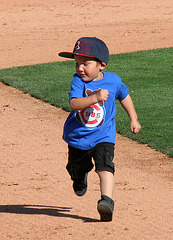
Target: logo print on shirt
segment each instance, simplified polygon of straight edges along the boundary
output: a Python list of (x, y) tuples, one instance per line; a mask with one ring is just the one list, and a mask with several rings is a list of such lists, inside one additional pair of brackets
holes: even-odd
[[(76, 116), (77, 120), (81, 122), (84, 126), (90, 129), (92, 129), (96, 128), (100, 126), (104, 123), (105, 116), (106, 110), (105, 112), (104, 102), (101, 102), (94, 104), (90, 106), (87, 108), (77, 111)], [(98, 90), (93, 92), (92, 90), (88, 89), (86, 91), (87, 96), (93, 95), (94, 93), (98, 91)]]

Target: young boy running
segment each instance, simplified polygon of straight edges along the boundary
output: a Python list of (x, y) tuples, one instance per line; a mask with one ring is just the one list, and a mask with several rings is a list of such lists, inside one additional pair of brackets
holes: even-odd
[(73, 182), (73, 188), (76, 195), (83, 196), (87, 190), (87, 177), (88, 173), (94, 166), (92, 160), (94, 160), (95, 170), (99, 177), (100, 183), (101, 198), (98, 202), (97, 208), (100, 215), (101, 221), (111, 221), (112, 219), (114, 207), (114, 201), (112, 200), (114, 183), (114, 165), (113, 161), (114, 155), (114, 148), (116, 132), (115, 120), (116, 110), (115, 100), (118, 99), (130, 118), (130, 126), (131, 132), (135, 134), (139, 132), (141, 126), (137, 119), (137, 115), (128, 89), (121, 80), (115, 73), (110, 73), (103, 71), (108, 63), (109, 57), (109, 51), (105, 43), (101, 39), (90, 37), (82, 37), (76, 43), (73, 52), (60, 52), (58, 56), (69, 58), (74, 58), (76, 63), (76, 72), (74, 75), (71, 85), (71, 90), (69, 94), (69, 103), (72, 110), (65, 123), (64, 128), (63, 138), (68, 144), (69, 151), (67, 169)]

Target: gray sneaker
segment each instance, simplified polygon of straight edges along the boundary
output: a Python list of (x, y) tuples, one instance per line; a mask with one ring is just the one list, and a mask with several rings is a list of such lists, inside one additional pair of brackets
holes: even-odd
[(114, 208), (114, 201), (112, 199), (105, 195), (102, 195), (101, 198), (102, 199), (98, 201), (97, 209), (100, 215), (101, 219), (101, 221), (112, 221), (113, 212)]

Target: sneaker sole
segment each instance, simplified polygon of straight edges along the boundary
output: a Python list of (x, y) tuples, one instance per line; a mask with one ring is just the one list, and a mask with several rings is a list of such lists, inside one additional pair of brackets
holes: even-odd
[(112, 211), (108, 205), (106, 203), (102, 202), (98, 204), (97, 208), (101, 218), (101, 221), (112, 221), (112, 215), (113, 215)]
[(84, 189), (81, 191), (74, 191), (77, 196), (81, 196), (85, 195), (86, 191), (87, 193), (87, 189), (88, 188)]

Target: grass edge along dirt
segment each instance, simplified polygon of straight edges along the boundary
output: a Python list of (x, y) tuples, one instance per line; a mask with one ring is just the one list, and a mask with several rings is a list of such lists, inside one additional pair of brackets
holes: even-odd
[[(172, 125), (173, 115), (173, 106), (172, 108), (173, 97), (172, 93), (173, 87), (172, 81), (173, 71), (173, 48), (160, 49), (112, 55), (111, 54), (109, 63), (105, 70), (105, 71), (114, 72), (122, 78), (122, 80), (128, 87), (136, 109), (142, 128), (138, 135), (133, 135), (130, 131), (129, 124), (129, 120), (127, 115), (120, 105), (118, 101), (116, 101), (117, 108), (116, 123), (118, 133), (139, 142), (173, 157), (173, 129)], [(0, 81), (6, 84), (28, 93), (34, 97), (42, 100), (67, 111), (70, 111), (68, 100), (68, 93), (70, 90), (70, 85), (75, 69), (74, 61), (65, 61), (61, 62), (47, 63), (21, 67), (16, 67), (0, 70)]]

